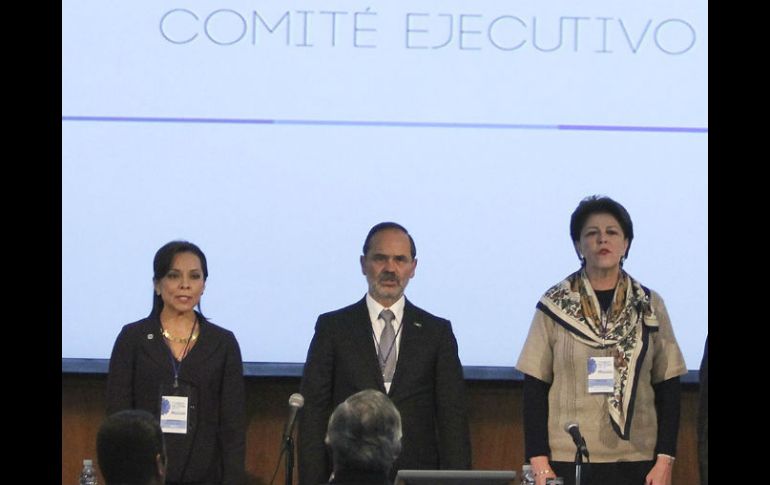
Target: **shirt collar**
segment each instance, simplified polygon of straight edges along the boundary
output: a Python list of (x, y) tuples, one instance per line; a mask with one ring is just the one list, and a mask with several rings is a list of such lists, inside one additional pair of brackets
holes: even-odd
[[(366, 301), (371, 323), (377, 322), (381, 311), (386, 308), (378, 302), (367, 292), (366, 297)], [(403, 322), (403, 317), (405, 305), (405, 297), (403, 294), (394, 304), (389, 307), (388, 308), (394, 313), (397, 324)]]

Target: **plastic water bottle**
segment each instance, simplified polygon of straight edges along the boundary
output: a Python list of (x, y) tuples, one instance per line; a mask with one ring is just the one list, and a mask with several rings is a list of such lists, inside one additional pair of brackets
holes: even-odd
[(82, 485), (98, 485), (98, 481), (95, 469), (94, 469), (92, 459), (83, 459), (83, 468), (80, 475), (79, 484)]
[(522, 467), (521, 481), (521, 485), (535, 485), (536, 481), (530, 464), (525, 463)]

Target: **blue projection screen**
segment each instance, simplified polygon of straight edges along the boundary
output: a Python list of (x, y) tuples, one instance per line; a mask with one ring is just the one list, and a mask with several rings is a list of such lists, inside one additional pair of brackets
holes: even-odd
[(202, 303), (203, 314), (236, 334), (246, 363), (303, 363), (317, 315), (361, 299), (367, 288), (358, 260), (365, 235), (373, 224), (389, 219), (405, 225), (416, 240), (418, 266), (406, 294), (415, 304), (452, 321), (463, 365), (509, 368), (516, 363), (540, 294), (579, 266), (568, 232), (569, 216), (583, 196), (598, 193), (618, 199), (632, 214), (636, 235), (625, 267), (629, 273), (664, 297), (689, 368), (697, 370), (708, 328), (708, 103), (708, 14), (706, 2), (519, 1), (368, 2), (336, 1), (63, 1), (62, 12), (62, 359), (107, 359), (121, 326), (148, 315), (152, 296), (152, 256), (161, 245), (175, 238), (193, 241), (207, 253), (210, 273)]

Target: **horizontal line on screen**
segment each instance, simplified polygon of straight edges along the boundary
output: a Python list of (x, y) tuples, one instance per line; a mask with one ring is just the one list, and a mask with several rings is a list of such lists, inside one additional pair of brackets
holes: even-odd
[(409, 128), (488, 129), (523, 130), (594, 131), (631, 132), (704, 133), (708, 133), (708, 127), (647, 126), (600, 125), (556, 124), (477, 123), (449, 122), (425, 122), (338, 120), (317, 120), (222, 118), (168, 117), (88, 116), (62, 116), (62, 121), (73, 122), (122, 122), (145, 123), (177, 123), (200, 124), (238, 124), (328, 126), (394, 127)]

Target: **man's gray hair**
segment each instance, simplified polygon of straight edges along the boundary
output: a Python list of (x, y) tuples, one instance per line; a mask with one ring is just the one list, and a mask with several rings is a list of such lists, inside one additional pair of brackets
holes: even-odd
[(364, 390), (349, 397), (337, 407), (330, 417), (325, 441), (332, 449), (335, 471), (347, 470), (389, 471), (401, 450), (402, 427), (400, 413), (386, 395), (376, 390)]

